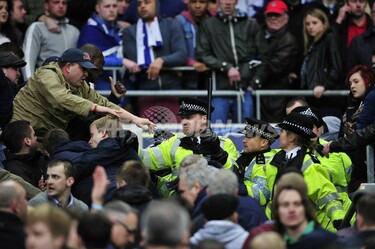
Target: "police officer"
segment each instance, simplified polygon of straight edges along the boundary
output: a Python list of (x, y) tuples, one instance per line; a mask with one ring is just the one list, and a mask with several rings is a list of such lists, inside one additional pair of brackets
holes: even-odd
[[(321, 164), (327, 171), (329, 175), (331, 181), (335, 186), (337, 191), (343, 200), (344, 206), (345, 211), (347, 211), (351, 205), (351, 201), (349, 197), (347, 188), (351, 178), (352, 167), (352, 163), (350, 157), (346, 153), (340, 152), (331, 153), (329, 157), (325, 157), (314, 151), (314, 155), (317, 157)], [(317, 137), (313, 139), (317, 145), (324, 145), (329, 143), (319, 137), (324, 133), (324, 122), (322, 116), (320, 112), (317, 108), (305, 106), (300, 106), (302, 107), (297, 107), (291, 111), (296, 112), (304, 115), (310, 118), (314, 125), (313, 127), (313, 131)]]
[(161, 192), (162, 196), (166, 197), (170, 195), (172, 190), (177, 186), (176, 180), (179, 174), (180, 163), (186, 155), (198, 154), (208, 159), (209, 163), (214, 165), (221, 166), (227, 169), (231, 169), (237, 158), (238, 154), (236, 147), (230, 139), (226, 139), (219, 137), (208, 128), (208, 121), (207, 117), (208, 111), (208, 102), (197, 98), (184, 97), (179, 99), (179, 111), (176, 115), (181, 117), (182, 130), (185, 136), (183, 137), (176, 135), (152, 148), (142, 149), (139, 154), (144, 164), (159, 176), (158, 187)]
[[(264, 168), (267, 163), (271, 160), (278, 150), (272, 149), (270, 147), (278, 137), (278, 131), (268, 123), (254, 118), (246, 118), (246, 125), (244, 129), (237, 132), (245, 135), (243, 142), (244, 147), (240, 157), (236, 161), (237, 167), (234, 167), (234, 171), (238, 174), (239, 180), (245, 184), (247, 194), (255, 199), (264, 207), (269, 200), (270, 193), (267, 187), (267, 182)], [(240, 183), (240, 195), (243, 190)]]
[(280, 147), (281, 149), (265, 167), (269, 190), (273, 190), (274, 183), (278, 180), (279, 176), (292, 167), (296, 168), (302, 172), (308, 188), (308, 195), (317, 210), (316, 215), (316, 219), (322, 227), (330, 231), (336, 231), (345, 215), (342, 200), (335, 187), (330, 180), (327, 170), (321, 165), (318, 159), (313, 153), (312, 143), (311, 139), (316, 137), (313, 131), (313, 123), (309, 118), (302, 114), (292, 112), (286, 116), (282, 123), (277, 125), (281, 128), (280, 137)]

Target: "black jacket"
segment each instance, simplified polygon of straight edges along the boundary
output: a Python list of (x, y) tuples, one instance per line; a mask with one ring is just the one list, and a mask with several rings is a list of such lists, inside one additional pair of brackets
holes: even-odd
[[(227, 74), (231, 67), (237, 67), (241, 76), (241, 80), (236, 87), (245, 87), (250, 86), (257, 88), (264, 82), (266, 75), (266, 49), (264, 40), (259, 25), (253, 20), (249, 20), (247, 16), (239, 12), (230, 22), (228, 16), (223, 16), (218, 13), (217, 16), (208, 18), (200, 24), (197, 37), (197, 42), (196, 55), (197, 59), (201, 60), (210, 68), (216, 71), (217, 83), (218, 90), (232, 90), (236, 88), (234, 84), (230, 85)], [(252, 60), (259, 60), (263, 63), (252, 70), (249, 69), (249, 62)], [(233, 27), (233, 34), (229, 31)], [(255, 84), (257, 79), (260, 84)], [(234, 43), (230, 42), (233, 37)]]
[(375, 32), (372, 27), (372, 29), (367, 29), (363, 34), (358, 36), (353, 39), (347, 53), (346, 68), (347, 73), (352, 67), (353, 67), (360, 64), (368, 66), (370, 68), (372, 68), (372, 52), (375, 48)]
[[(39, 151), (30, 154), (18, 155), (14, 154), (6, 150), (6, 156), (7, 160), (3, 161), (4, 165), (4, 169), (8, 170), (10, 172), (23, 178), (23, 179), (37, 188), (42, 175), (45, 176), (46, 170), (47, 162), (41, 152)], [(45, 181), (47, 179), (44, 177)]]
[(79, 177), (77, 178), (72, 190), (73, 195), (78, 199), (84, 201), (89, 207), (91, 204), (91, 193), (93, 185), (92, 174), (98, 164), (104, 167), (110, 182), (105, 199), (108, 202), (116, 188), (116, 173), (123, 163), (129, 160), (135, 160), (140, 161), (138, 154), (132, 148), (124, 148), (119, 141), (113, 138), (107, 138), (101, 141), (100, 141), (97, 147), (90, 150), (85, 151), (82, 155), (80, 159), (75, 165), (78, 172), (80, 172)]
[(356, 130), (355, 131), (355, 132), (350, 135), (343, 137), (336, 141), (333, 141), (330, 145), (330, 152), (347, 152), (355, 150), (362, 146), (365, 146), (371, 144), (375, 142), (375, 124), (372, 124), (362, 129)]
[(5, 249), (24, 249), (25, 247), (25, 236), (24, 231), (23, 224), (20, 218), (13, 214), (6, 212), (0, 211), (0, 248)]
[(303, 65), (301, 71), (301, 87), (304, 89), (309, 89), (311, 90), (315, 88), (315, 86), (324, 86), (326, 90), (331, 89), (340, 89), (342, 84), (340, 82), (340, 78), (342, 71), (342, 65), (340, 52), (337, 43), (337, 39), (335, 35), (332, 31), (328, 30), (320, 39), (317, 43), (310, 43), (308, 51), (305, 57), (304, 63), (306, 63), (306, 74), (303, 74)]
[[(348, 53), (347, 43), (348, 41), (348, 28), (350, 20), (350, 18), (347, 18), (340, 24), (335, 23), (335, 29), (338, 33), (339, 38), (339, 42), (338, 42), (343, 61), (346, 62), (349, 58), (347, 57)], [(365, 33), (373, 28), (371, 17), (367, 14), (366, 15), (367, 22), (366, 25), (366, 29)], [(371, 54), (371, 51), (368, 52)], [(353, 38), (352, 43), (354, 40)]]

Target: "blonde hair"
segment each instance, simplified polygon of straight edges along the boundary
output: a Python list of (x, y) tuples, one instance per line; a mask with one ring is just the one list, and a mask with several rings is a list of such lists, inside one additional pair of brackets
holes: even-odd
[(29, 211), (27, 215), (26, 222), (26, 226), (32, 225), (38, 222), (42, 222), (47, 225), (53, 237), (63, 236), (66, 239), (69, 233), (71, 224), (71, 220), (70, 216), (66, 212), (66, 211), (60, 208), (53, 206), (48, 203), (39, 206)]
[(268, 248), (277, 249), (284, 249), (286, 248), (286, 244), (280, 234), (276, 232), (271, 231), (269, 232), (265, 232), (255, 237), (251, 242), (248, 248), (249, 249), (270, 249)]
[(123, 130), (120, 120), (118, 119), (107, 116), (105, 116), (94, 121), (90, 126), (90, 128), (94, 126), (98, 129), (99, 132), (107, 131), (106, 132), (108, 136), (113, 138), (118, 136), (117, 135), (118, 131)]
[(309, 42), (311, 37), (310, 36), (307, 32), (306, 23), (305, 21), (307, 16), (309, 15), (318, 19), (321, 21), (324, 27), (323, 31), (320, 33), (315, 37), (314, 38), (314, 43), (318, 41), (319, 41), (329, 28), (330, 27), (329, 22), (329, 20), (327, 16), (322, 10), (318, 9), (315, 8), (306, 12), (303, 23), (303, 27), (304, 45), (304, 53), (306, 54), (308, 50)]

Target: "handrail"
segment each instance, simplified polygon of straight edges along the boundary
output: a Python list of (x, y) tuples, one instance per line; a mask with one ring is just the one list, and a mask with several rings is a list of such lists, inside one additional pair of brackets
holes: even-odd
[[(256, 117), (257, 119), (261, 119), (261, 112), (260, 108), (261, 108), (260, 98), (263, 96), (313, 96), (313, 90), (280, 90), (274, 89), (272, 90), (257, 90), (253, 91), (253, 95), (255, 95), (256, 99)], [(349, 90), (326, 90), (328, 91), (324, 91), (322, 96), (326, 96), (330, 97), (337, 96), (346, 96), (349, 94)]]
[[(313, 96), (313, 90), (281, 90), (273, 89), (271, 90), (254, 90), (252, 93), (256, 100), (256, 118), (261, 120), (261, 105), (260, 98), (263, 96)], [(199, 90), (180, 90), (176, 91), (168, 90), (159, 91), (149, 90), (133, 90), (131, 91), (127, 91), (126, 95), (129, 96), (206, 96), (208, 92)], [(234, 96), (237, 98), (238, 120), (242, 120), (242, 102), (243, 92), (238, 91), (234, 90), (217, 90), (216, 83), (216, 75), (215, 71), (212, 71), (213, 92), (213, 96)], [(349, 90), (328, 90), (323, 92), (323, 96), (333, 97), (334, 96), (346, 96), (349, 94)], [(162, 68), (162, 70), (175, 71), (195, 71), (194, 67), (186, 66), (179, 67), (168, 67)], [(113, 78), (116, 83), (117, 80), (116, 76), (116, 71), (124, 69), (123, 67), (115, 66), (105, 66), (104, 70), (113, 70)], [(105, 95), (109, 95), (111, 91), (97, 91), (101, 94)]]
[(375, 182), (374, 175), (374, 146), (373, 144), (371, 145), (367, 145), (366, 148), (366, 154), (367, 160), (366, 158), (367, 164), (367, 182), (369, 183), (373, 183)]

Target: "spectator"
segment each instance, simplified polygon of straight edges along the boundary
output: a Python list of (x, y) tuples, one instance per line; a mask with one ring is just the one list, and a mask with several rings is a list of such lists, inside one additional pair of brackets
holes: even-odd
[[(124, 60), (122, 54), (122, 41), (120, 35), (120, 27), (118, 26), (116, 21), (117, 17), (117, 0), (98, 0), (95, 8), (96, 12), (94, 12), (82, 29), (79, 36), (78, 43), (78, 48), (87, 43), (95, 45), (101, 50), (104, 56), (105, 66), (122, 66)], [(104, 71), (100, 77), (99, 81), (95, 82), (95, 90), (109, 90), (108, 77), (113, 73), (110, 71)]]
[(13, 95), (14, 97), (19, 90), (24, 84), (19, 82), (20, 76), (21, 78), (20, 68), (25, 66), (27, 63), (12, 52), (1, 52), (0, 55), (0, 66), (6, 77), (8, 81), (11, 85), (13, 90)]
[(148, 189), (151, 180), (149, 171), (141, 162), (133, 160), (129, 160), (124, 163), (120, 168), (116, 174), (116, 182), (117, 188), (113, 194), (111, 199), (123, 201), (127, 203), (137, 210), (140, 216), (147, 207), (153, 198), (152, 193)]
[[(88, 141), (90, 139), (89, 128), (90, 125), (93, 120), (100, 118), (98, 114), (93, 113), (86, 118), (79, 116), (69, 121), (69, 123), (65, 130), (69, 133), (70, 138), (75, 141), (80, 140)], [(88, 76), (86, 79), (90, 86), (90, 88), (94, 89), (96, 83), (99, 79), (102, 74), (103, 70), (104, 62), (104, 58), (103, 54), (98, 47), (92, 44), (84, 44), (80, 49), (85, 52), (89, 54), (91, 61), (99, 70), (92, 70), (88, 71)], [(120, 100), (125, 94), (126, 90), (123, 84), (119, 82), (115, 83), (111, 77), (108, 79), (110, 80), (111, 94), (106, 98), (111, 102), (115, 104), (119, 104)]]
[(61, 249), (65, 248), (66, 241), (68, 237), (71, 224), (71, 220), (68, 214), (62, 209), (46, 204), (42, 205), (28, 213), (25, 226), (26, 236), (26, 249), (40, 248)]
[[(129, 24), (123, 21), (121, 21), (123, 18), (125, 13), (128, 8), (131, 1), (132, 0), (117, 0), (118, 9), (117, 7), (117, 9), (118, 23), (122, 29), (128, 26)], [(121, 23), (123, 24), (120, 24)], [(123, 26), (124, 25), (126, 26)]]
[(27, 27), (26, 23), (25, 22), (26, 11), (23, 4), (22, 0), (12, 0), (12, 4), (9, 9), (11, 22), (14, 29), (14, 32), (16, 36), (19, 43), (18, 45), (22, 45)]
[(295, 97), (288, 102), (286, 106), (286, 113), (287, 115), (291, 113), (293, 109), (299, 106), (308, 106), (308, 104), (305, 98), (303, 97)]
[[(1, 69), (0, 76), (0, 130), (3, 130), (10, 120), (12, 116), (13, 112), (13, 100), (20, 87), (18, 84), (19, 72), (19, 67), (25, 66), (26, 62), (19, 58), (11, 52), (0, 52), (0, 65)], [(5, 160), (5, 155), (3, 150), (5, 149), (2, 139), (0, 139), (0, 167), (3, 168), (3, 163), (1, 162)]]
[(336, 89), (340, 89), (340, 78), (342, 70), (341, 56), (337, 44), (337, 40), (332, 30), (330, 30), (328, 18), (322, 10), (318, 9), (312, 9), (306, 13), (304, 20), (304, 45), (305, 57), (300, 71), (301, 79), (301, 88), (306, 89), (313, 90), (313, 97), (308, 100), (310, 105), (321, 110), (323, 116), (331, 115), (336, 116), (341, 116), (341, 107), (329, 105), (328, 103), (332, 102), (332, 99), (322, 98), (323, 93), (325, 90)]
[(9, 123), (6, 127), (2, 135), (4, 144), (7, 148), (5, 152), (6, 156), (6, 160), (4, 162), (4, 168), (10, 172), (21, 177), (26, 181), (43, 191), (45, 189), (44, 180), (44, 175), (46, 171), (46, 162), (42, 154), (38, 149), (37, 137), (33, 128), (28, 121), (20, 120)]
[[(187, 8), (186, 4), (184, 0), (156, 0), (158, 1), (159, 9), (159, 14), (161, 18), (174, 17), (181, 13), (183, 11), (187, 9)], [(130, 23), (130, 24), (134, 24), (137, 23), (137, 19), (138, 19), (136, 8), (137, 8), (137, 1), (133, 0), (132, 0), (129, 5), (127, 10), (125, 11), (123, 20)]]
[(92, 213), (87, 213), (81, 218), (77, 228), (77, 231), (79, 236), (83, 242), (85, 249), (107, 249), (110, 243), (112, 226), (111, 222), (107, 216), (101, 212), (96, 212)]
[(62, 129), (49, 129), (43, 138), (43, 143), (44, 153), (49, 157), (49, 161), (53, 161), (63, 159), (68, 159), (74, 164), (78, 162), (83, 152), (92, 148), (87, 142), (83, 141), (70, 141), (69, 134)]
[(264, 170), (265, 165), (270, 161), (277, 152), (277, 150), (271, 150), (271, 145), (275, 142), (278, 137), (278, 131), (269, 124), (260, 120), (252, 118), (246, 118), (246, 127), (237, 132), (245, 135), (243, 142), (244, 147), (240, 157), (236, 161), (236, 165), (234, 169), (239, 179), (240, 187), (239, 191), (241, 195), (248, 195), (258, 201), (260, 205), (264, 206), (270, 201), (270, 193), (266, 186), (267, 182), (266, 176)]
[[(139, 220), (146, 209), (153, 199), (153, 194), (150, 190), (149, 184), (154, 188), (156, 188), (151, 182), (150, 178), (150, 174), (147, 168), (143, 164), (138, 161), (133, 160), (129, 160), (122, 165), (116, 174), (116, 182), (117, 188), (114, 192), (112, 196), (111, 200), (120, 200), (128, 204), (137, 211), (137, 216)], [(140, 229), (137, 229), (135, 235), (134, 233), (136, 246), (140, 243), (141, 239)]]
[(158, 187), (163, 197), (168, 196), (175, 189), (181, 161), (188, 155), (195, 154), (201, 155), (211, 162), (208, 164), (214, 164), (220, 167), (231, 169), (238, 153), (232, 141), (218, 136), (208, 129), (208, 123), (207, 119), (208, 111), (208, 102), (197, 98), (183, 97), (179, 99), (180, 111), (176, 114), (182, 118), (181, 125), (185, 137), (174, 136), (154, 147), (140, 150), (140, 157), (145, 165), (148, 168), (157, 175), (161, 175)]
[(29, 205), (35, 207), (45, 203), (49, 203), (54, 206), (58, 206), (58, 207), (75, 209), (83, 211), (87, 211), (88, 209), (87, 205), (81, 201), (75, 198), (71, 193), (71, 188), (74, 183), (76, 171), (73, 165), (69, 161), (65, 160), (58, 160), (48, 164), (47, 173), (47, 178), (46, 182), (47, 186), (47, 192), (42, 192), (37, 195), (29, 201)]
[(85, 151), (75, 165), (79, 176), (74, 187), (73, 192), (75, 196), (83, 201), (90, 206), (91, 204), (90, 194), (92, 190), (93, 180), (91, 176), (96, 166), (101, 165), (104, 167), (110, 181), (107, 193), (105, 196), (105, 202), (110, 200), (116, 188), (116, 174), (124, 162), (131, 160), (135, 160), (140, 161), (137, 153), (138, 149), (138, 141), (135, 134), (128, 131), (123, 131), (121, 124), (118, 120), (105, 117), (96, 120), (91, 124), (90, 129), (91, 139), (88, 141), (92, 148)]
[[(177, 72), (165, 71), (159, 71), (164, 67), (169, 67), (184, 66), (186, 62), (187, 53), (183, 34), (181, 26), (174, 20), (167, 18), (161, 18), (159, 14), (159, 0), (153, 0), (147, 1), (143, 0), (137, 0), (138, 6), (137, 8), (139, 17), (137, 23), (130, 26), (123, 31), (123, 51), (125, 60), (122, 62), (132, 75), (129, 78), (137, 90), (179, 90), (182, 86), (180, 77), (177, 76)], [(168, 108), (174, 113), (178, 112), (177, 97), (162, 98), (158, 97), (138, 97), (138, 104), (139, 112), (142, 116), (148, 108), (154, 106), (163, 106)], [(168, 7), (172, 9), (174, 4), (179, 1), (173, 0)], [(128, 10), (132, 9), (131, 3)], [(147, 36), (147, 40), (142, 38)]]
[(375, 198), (374, 200), (375, 195), (370, 193), (363, 193), (357, 192), (354, 201), (356, 209), (356, 221), (355, 225), (358, 230), (358, 234), (354, 235), (353, 237), (343, 238), (339, 240), (341, 245), (346, 249), (358, 249), (363, 248), (364, 243), (367, 238), (372, 238), (375, 234), (375, 218), (372, 211), (375, 206)]
[[(207, 66), (216, 72), (217, 86), (218, 90), (245, 90), (244, 100), (242, 104), (242, 117), (253, 117), (253, 103), (251, 91), (255, 89), (261, 88), (266, 76), (265, 72), (266, 66), (266, 51), (264, 39), (256, 22), (248, 19), (246, 14), (235, 9), (237, 0), (223, 1), (225, 0), (219, 0), (219, 6), (217, 15), (208, 19), (200, 26), (198, 35), (196, 55), (198, 59), (202, 60)], [(226, 124), (231, 110), (233, 123), (243, 122), (237, 119), (238, 111), (235, 104), (235, 97), (213, 97), (212, 102), (217, 111), (212, 113), (212, 122), (220, 121)]]
[[(372, 22), (370, 16), (366, 13), (366, 9), (368, 5), (368, 0), (345, 0), (344, 4), (339, 10), (338, 15), (336, 19), (337, 28), (339, 33), (340, 39), (341, 51), (342, 58), (347, 61), (348, 50), (354, 38), (366, 32), (369, 32), (372, 28)], [(348, 71), (351, 68), (347, 68)]]
[[(360, 128), (364, 119), (361, 118), (361, 114), (365, 109), (364, 103), (373, 98), (373, 82), (375, 77), (371, 69), (363, 65), (357, 65), (350, 70), (347, 76), (346, 82), (350, 89), (346, 111), (342, 118), (341, 134), (348, 135), (352, 134), (356, 128)], [(367, 165), (366, 158), (366, 152), (365, 145), (357, 150), (349, 153), (350, 157), (352, 158), (353, 164), (352, 180), (350, 186), (350, 191), (352, 192), (356, 190), (362, 182), (367, 182), (367, 173), (366, 169)], [(372, 122), (372, 113), (368, 116), (369, 121)], [(374, 107), (367, 105), (367, 110)], [(368, 113), (371, 113), (371, 109)]]
[[(287, 6), (283, 1), (277, 0), (269, 2), (264, 12), (266, 25), (262, 28), (268, 49), (267, 64), (269, 70), (267, 73), (267, 77), (263, 85), (263, 89), (283, 89), (281, 90), (291, 89), (291, 81), (289, 75), (294, 72), (297, 57), (298, 47), (295, 38), (287, 29), (289, 19)], [(272, 96), (262, 96), (261, 101), (261, 116), (263, 121), (274, 123), (280, 122), (285, 115), (285, 111), (282, 107), (286, 105), (289, 97), (281, 96), (276, 97)]]
[[(47, 130), (53, 128), (65, 128), (69, 120), (78, 115), (87, 117), (90, 111), (101, 114), (109, 114), (129, 120), (140, 126), (149, 125), (150, 132), (154, 125), (149, 120), (137, 117), (120, 108), (89, 88), (85, 81), (88, 75), (88, 70), (97, 68), (90, 62), (90, 56), (81, 50), (76, 48), (66, 50), (60, 58), (59, 63), (52, 63), (43, 67), (35, 73), (26, 86), (22, 89), (14, 100), (13, 113), (13, 120), (25, 119), (30, 121), (38, 134), (44, 135)], [(41, 112), (44, 115), (40, 116)], [(53, 106), (56, 108), (49, 108)]]
[(147, 208), (145, 213), (142, 217), (141, 224), (143, 238), (145, 242), (145, 249), (151, 249), (157, 247), (175, 248), (179, 246), (187, 247), (188, 245), (190, 222), (189, 215), (187, 211), (177, 204), (171, 201), (159, 201), (153, 203)]
[(7, 0), (1, 0), (0, 3), (0, 11), (1, 15), (0, 22), (0, 44), (7, 42), (11, 42), (17, 44), (15, 45), (20, 45), (20, 41), (18, 40), (15, 31), (14, 33), (14, 28), (12, 25), (11, 18), (10, 18), (8, 9), (11, 7), (10, 4), (11, 2)]
[(330, 180), (328, 173), (313, 154), (313, 150), (310, 140), (316, 136), (313, 132), (313, 122), (307, 117), (302, 114), (293, 112), (286, 116), (283, 122), (277, 125), (281, 128), (280, 137), (280, 147), (281, 149), (265, 167), (269, 190), (273, 191), (275, 181), (276, 183), (283, 172), (294, 168), (302, 172), (309, 191), (308, 196), (315, 204), (317, 208), (317, 222), (324, 228), (331, 231), (336, 231), (345, 215), (342, 201), (335, 187)]
[(196, 226), (194, 220), (199, 221), (199, 217), (201, 214), (201, 208), (202, 204), (207, 198), (207, 192), (206, 192), (209, 176), (213, 173), (208, 170), (207, 166), (202, 165), (198, 164), (194, 164), (185, 168), (181, 173), (179, 177), (178, 187), (178, 191), (181, 196), (193, 210), (192, 216), (193, 222), (193, 232), (201, 227)]
[(195, 247), (202, 239), (213, 238), (224, 244), (226, 249), (235, 248), (242, 248), (248, 234), (241, 226), (237, 224), (238, 218), (236, 210), (238, 206), (239, 202), (236, 196), (225, 194), (216, 194), (207, 198), (202, 205), (202, 212), (207, 221), (203, 228), (202, 228), (190, 238), (190, 243)]
[(270, 231), (271, 232), (266, 232), (261, 234), (253, 239), (250, 245), (247, 249), (270, 249), (268, 248), (277, 249), (284, 249), (286, 248), (286, 244), (285, 242), (279, 233), (274, 232)]
[(111, 201), (104, 206), (104, 212), (112, 223), (111, 236), (110, 248), (133, 248), (138, 245), (135, 240), (135, 235), (138, 230), (138, 218), (135, 210), (131, 208), (129, 204), (121, 201)]
[[(373, 63), (372, 62), (372, 58), (371, 53), (375, 48), (375, 34), (373, 28), (365, 29), (365, 32), (361, 34), (356, 36), (353, 38), (347, 53), (346, 67), (346, 71), (348, 71), (355, 66), (360, 64), (365, 65), (369, 68), (372, 68)], [(375, 6), (372, 1), (371, 8), (371, 23), (373, 27), (375, 23)]]
[(208, 69), (205, 64), (197, 60), (196, 59), (195, 51), (196, 49), (198, 28), (203, 21), (212, 15), (212, 13), (208, 11), (208, 4), (209, 0), (188, 0), (187, 3), (188, 7), (188, 11), (184, 11), (179, 15), (176, 16), (176, 20), (181, 24), (183, 29), (187, 51), (187, 65), (195, 68), (195, 70), (200, 73), (188, 72), (185, 75), (185, 84), (184, 88), (189, 89), (202, 89), (204, 82), (202, 78), (203, 74), (202, 73)]
[(4, 249), (25, 249), (25, 236), (23, 227), (23, 223), (25, 220), (27, 212), (27, 205), (26, 192), (24, 188), (18, 183), (14, 181), (9, 180), (0, 183), (0, 223), (2, 224), (0, 227), (0, 235), (1, 247)]
[(44, 22), (34, 22), (28, 27), (23, 45), (23, 49), (25, 54), (25, 59), (28, 64), (24, 72), (24, 78), (29, 79), (38, 67), (42, 66), (43, 62), (50, 56), (60, 56), (66, 49), (77, 47), (77, 42), (79, 34), (79, 30), (68, 23), (68, 19), (66, 18), (67, 6), (67, 0), (45, 0), (44, 8), (48, 15), (46, 16), (59, 25), (61, 32), (57, 33), (50, 31)]
[[(274, 201), (272, 207), (274, 216), (276, 221), (276, 225), (278, 232), (284, 236), (288, 249), (297, 248), (323, 248), (336, 239), (336, 235), (323, 229), (314, 221), (314, 210), (307, 195), (305, 194), (299, 189), (290, 185), (286, 185), (277, 188), (274, 198)], [(293, 215), (293, 219), (289, 218)]]
[(268, 220), (264, 212), (264, 210), (257, 201), (249, 196), (239, 195), (238, 192), (238, 180), (236, 176), (233, 172), (224, 169), (220, 169), (209, 176), (207, 191), (207, 196), (212, 196), (218, 194), (227, 194), (235, 196), (238, 198), (239, 204), (236, 210), (238, 215), (238, 224), (240, 225), (247, 231), (263, 223)]

